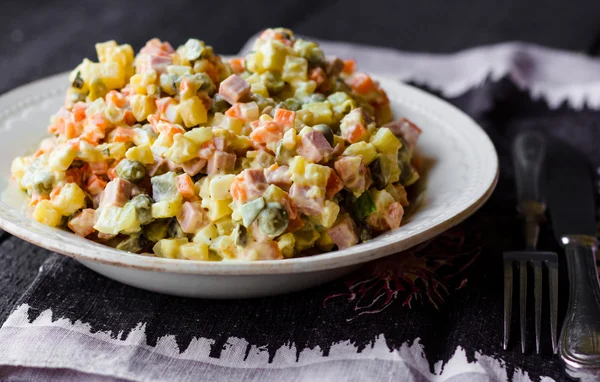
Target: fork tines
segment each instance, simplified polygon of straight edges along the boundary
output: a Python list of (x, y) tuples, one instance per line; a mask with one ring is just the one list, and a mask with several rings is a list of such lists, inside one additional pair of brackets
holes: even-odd
[(540, 353), (540, 340), (542, 305), (542, 262), (546, 265), (548, 272), (548, 279), (550, 298), (550, 322), (553, 353), (557, 354), (557, 313), (558, 291), (558, 257), (556, 253), (552, 252), (530, 251), (517, 251), (513, 252), (504, 252), (504, 337), (503, 346), (505, 351), (508, 347), (510, 335), (512, 312), (513, 280), (513, 270), (515, 262), (519, 270), (520, 339), (523, 354), (526, 348), (526, 317), (527, 295), (527, 265), (532, 264), (534, 272), (534, 291), (535, 317), (536, 351)]

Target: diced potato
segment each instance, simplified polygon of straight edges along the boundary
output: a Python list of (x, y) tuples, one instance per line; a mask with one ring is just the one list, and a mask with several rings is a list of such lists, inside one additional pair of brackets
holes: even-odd
[(164, 157), (172, 161), (173, 163), (180, 164), (192, 159), (196, 158), (199, 148), (191, 139), (182, 134), (176, 134), (173, 138), (174, 144), (167, 150), (163, 154)]
[(137, 216), (137, 212), (135, 206), (131, 204), (126, 204), (123, 208), (118, 221), (119, 231), (126, 234), (130, 234), (140, 232), (141, 228), (139, 220)]
[(86, 71), (81, 71), (81, 76), (91, 89), (91, 85), (94, 81), (98, 80), (102, 81), (103, 85), (109, 90), (123, 88), (126, 83), (126, 68), (121, 66), (117, 63), (113, 62), (108, 62), (106, 63), (92, 63), (88, 66)]
[(194, 96), (182, 102), (178, 105), (178, 111), (186, 127), (189, 128), (197, 125), (203, 123), (207, 122), (207, 111), (202, 102), (197, 96)]
[(331, 251), (333, 248), (335, 244), (327, 232), (328, 231), (323, 231), (320, 237), (315, 243), (318, 248), (324, 251)]
[(316, 82), (311, 80), (307, 81), (299, 80), (294, 80), (291, 84), (294, 91), (294, 97), (301, 100), (308, 96), (309, 96), (315, 92), (317, 86)]
[(306, 167), (304, 178), (305, 178), (305, 183), (302, 185), (308, 185), (320, 187), (326, 187), (329, 178), (332, 171), (330, 167), (316, 164), (309, 163)]
[(325, 206), (322, 213), (319, 218), (320, 218), (319, 224), (326, 228), (330, 228), (335, 222), (339, 213), (340, 209), (339, 205), (331, 201), (327, 200), (325, 202)]
[(105, 234), (118, 234), (120, 230), (119, 224), (118, 224), (123, 209), (116, 206), (108, 205), (100, 209), (100, 214), (97, 219), (96, 223), (93, 228), (98, 231)]
[(231, 203), (227, 200), (214, 200), (210, 202), (208, 208), (209, 210), (207, 215), (212, 222), (216, 221), (223, 217), (228, 215), (232, 213), (232, 211), (228, 204)]
[(60, 189), (59, 193), (52, 198), (52, 206), (64, 216), (68, 216), (72, 214), (76, 211), (86, 206), (86, 193), (75, 183), (68, 183)]
[(33, 218), (39, 222), (51, 226), (56, 227), (60, 225), (62, 221), (62, 214), (55, 209), (52, 204), (49, 200), (42, 200), (38, 202), (33, 213)]
[(287, 193), (283, 190), (277, 186), (272, 184), (267, 188), (263, 194), (263, 198), (268, 202), (279, 202), (286, 197)]
[(12, 161), (11, 168), (11, 173), (13, 177), (16, 181), (20, 183), (20, 181), (29, 166), (28, 160), (24, 157), (17, 157)]
[(189, 260), (201, 260), (205, 261), (209, 260), (209, 248), (208, 244), (195, 242), (196, 243), (187, 243), (180, 246), (179, 251), (182, 257)]
[(154, 163), (154, 157), (152, 151), (148, 145), (144, 145), (142, 146), (135, 146), (128, 149), (126, 153), (126, 158), (135, 161), (137, 161), (143, 164), (150, 164)]
[(285, 148), (289, 150), (293, 150), (296, 146), (297, 134), (297, 130), (292, 128), (285, 132), (283, 138), (282, 143)]
[(71, 146), (67, 144), (63, 144), (55, 149), (50, 155), (48, 165), (51, 170), (58, 171), (64, 171), (68, 169), (73, 161), (76, 157), (78, 153), (76, 149)]
[(278, 246), (284, 257), (288, 258), (293, 257), (295, 244), (295, 238), (294, 234), (290, 233), (285, 233), (287, 234), (281, 235), (277, 241)]
[(235, 227), (235, 224), (234, 224), (229, 216), (227, 216), (223, 218), (214, 223), (217, 229), (219, 236), (230, 235)]
[(211, 127), (199, 127), (190, 130), (185, 133), (184, 136), (193, 142), (198, 146), (199, 146), (213, 139), (213, 132)]
[(151, 150), (155, 156), (163, 156), (164, 153), (173, 145), (174, 141), (173, 142), (173, 137), (166, 134), (160, 134), (153, 144), (151, 146)]
[(256, 94), (260, 95), (264, 97), (269, 97), (269, 93), (267, 88), (265, 84), (261, 82), (259, 82), (251, 84), (250, 89), (252, 94)]
[(134, 74), (130, 79), (130, 85), (134, 93), (134, 94), (145, 95), (147, 94), (147, 90), (149, 85), (155, 85), (158, 77), (156, 71), (153, 70), (142, 73)]
[(305, 81), (307, 80), (308, 64), (307, 60), (301, 57), (297, 57), (289, 55), (285, 57), (285, 61), (283, 67), (282, 79), (285, 81), (290, 82), (294, 80), (300, 80)]
[(148, 239), (153, 242), (157, 242), (162, 239), (166, 237), (168, 233), (169, 220), (156, 220), (145, 226), (145, 234)]
[(164, 239), (160, 240), (154, 245), (153, 250), (156, 255), (160, 257), (167, 258), (179, 258), (180, 248), (189, 242), (186, 238), (175, 238), (173, 239)]
[(300, 230), (294, 233), (295, 239), (295, 251), (300, 252), (306, 249), (313, 247), (315, 242), (319, 239), (320, 233), (311, 227), (307, 227)]
[(244, 124), (242, 120), (234, 117), (224, 116), (220, 123), (219, 122), (219, 126), (232, 132), (236, 134), (237, 135), (241, 135), (243, 126)]
[(176, 200), (172, 201), (167, 200), (159, 202), (152, 204), (152, 217), (157, 219), (160, 218), (168, 218), (177, 216), (181, 210), (182, 205), (181, 200)]
[(324, 102), (314, 102), (303, 105), (303, 109), (308, 110), (312, 113), (312, 125), (321, 124), (331, 124), (333, 120), (333, 116), (330, 103), (326, 101)]
[(343, 153), (343, 155), (356, 156), (361, 156), (367, 165), (377, 158), (377, 152), (376, 148), (373, 144), (362, 141), (349, 145)]
[(182, 76), (186, 74), (191, 75), (192, 73), (192, 69), (190, 66), (182, 65), (171, 65), (167, 66), (167, 73), (172, 74), (179, 76)]
[(287, 61), (289, 51), (288, 47), (284, 45), (280, 42), (275, 40), (271, 40), (265, 43), (258, 51), (262, 54), (262, 66), (265, 70), (274, 71), (280, 71), (284, 68), (284, 64), (288, 62)]
[(230, 191), (231, 184), (232, 184), (236, 176), (232, 174), (227, 174), (225, 175), (217, 175), (210, 180), (210, 187), (209, 185), (211, 199), (216, 200), (231, 200), (232, 198)]
[(130, 97), (130, 104), (132, 112), (137, 121), (141, 122), (147, 119), (149, 115), (154, 114), (156, 110), (155, 98), (154, 97), (137, 94)]
[(209, 245), (211, 244), (213, 240), (219, 236), (215, 224), (210, 223), (198, 231), (193, 238), (193, 242), (199, 243), (203, 243)]
[(371, 137), (370, 142), (376, 147), (379, 152), (387, 154), (396, 154), (398, 150), (402, 145), (401, 141), (387, 128), (384, 127), (377, 130), (376, 134)]
[(132, 145), (127, 142), (114, 142), (112, 143), (107, 143), (97, 146), (97, 148), (104, 157), (106, 159), (112, 159), (119, 160), (124, 158), (128, 149)]

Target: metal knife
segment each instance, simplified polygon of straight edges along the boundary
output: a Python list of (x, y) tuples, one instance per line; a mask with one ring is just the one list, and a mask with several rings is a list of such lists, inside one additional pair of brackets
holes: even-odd
[(545, 163), (545, 193), (555, 236), (565, 251), (568, 266), (569, 288), (569, 302), (560, 337), (559, 353), (567, 373), (570, 377), (587, 379), (600, 377), (600, 287), (596, 264), (596, 247), (595, 193), (591, 168), (582, 153), (567, 144), (557, 141), (552, 144)]

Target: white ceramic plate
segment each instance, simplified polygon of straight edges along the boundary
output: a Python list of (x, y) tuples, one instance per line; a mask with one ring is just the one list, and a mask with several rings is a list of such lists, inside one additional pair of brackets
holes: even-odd
[(410, 248), (456, 225), (474, 212), (488, 199), (496, 184), (498, 173), (498, 159), (492, 142), (479, 126), (462, 112), (445, 102), (418, 89), (384, 78), (378, 78), (389, 96), (395, 117), (406, 116), (422, 128), (423, 132), (418, 144), (418, 151), (429, 165), (426, 177), (426, 190), (418, 207), (400, 228), (382, 235), (368, 242), (339, 251), (295, 259), (253, 262), (210, 262), (177, 260), (149, 257), (122, 252), (90, 241), (68, 232), (42, 225), (25, 216), (23, 195), (10, 186), (10, 165), (13, 158), (31, 152), (46, 134), (49, 118), (62, 105), (68, 81), (66, 74), (59, 74), (19, 88), (0, 97), (0, 188), (5, 189), (0, 207), (0, 227), (21, 238), (44, 248), (70, 256), (99, 273), (126, 284), (153, 291), (183, 296), (211, 298), (239, 298), (281, 294), (314, 286), (339, 277), (353, 270), (362, 263)]

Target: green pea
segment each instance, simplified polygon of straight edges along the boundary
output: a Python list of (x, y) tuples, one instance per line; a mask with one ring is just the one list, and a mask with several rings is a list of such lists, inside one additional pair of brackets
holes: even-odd
[(282, 141), (279, 141), (276, 147), (276, 154), (275, 161), (280, 165), (285, 165), (289, 164), (289, 163), (294, 156), (294, 151), (288, 149), (284, 146)]
[(134, 161), (128, 159), (124, 159), (117, 165), (116, 172), (117, 177), (127, 180), (133, 183), (137, 183), (141, 182), (144, 178), (146, 174), (146, 169), (144, 165), (140, 162)]
[(234, 241), (237, 246), (245, 247), (247, 243), (248, 239), (247, 229), (242, 225), (241, 224), (237, 224), (233, 231), (233, 235)]
[(138, 221), (139, 221), (140, 225), (144, 225), (148, 224), (153, 220), (152, 217), (151, 206), (152, 208), (153, 201), (151, 197), (145, 194), (140, 194), (132, 198), (128, 203), (132, 204), (135, 208)]
[(360, 240), (361, 242), (365, 242), (371, 240), (372, 238), (372, 232), (369, 226), (367, 225), (362, 225), (360, 231)]
[(266, 107), (271, 106), (275, 106), (275, 103), (272, 98), (266, 98), (258, 94), (252, 94), (251, 99), (256, 102), (260, 110), (264, 110)]
[(270, 95), (276, 95), (280, 93), (285, 87), (285, 82), (281, 79), (280, 75), (276, 75), (271, 72), (267, 72), (262, 75), (264, 83)]
[(41, 195), (48, 195), (53, 190), (53, 186), (55, 178), (52, 173), (44, 171), (40, 171), (35, 174), (33, 184), (33, 189), (36, 194)]
[(265, 209), (262, 210), (258, 216), (258, 225), (261, 232), (268, 236), (275, 237), (283, 233), (287, 229), (289, 222), (288, 214), (281, 204), (277, 203), (268, 203)]
[(313, 129), (322, 133), (332, 148), (334, 145), (334, 136), (333, 132), (329, 126), (325, 124), (320, 124), (313, 126)]
[(380, 158), (376, 158), (369, 166), (374, 186), (379, 190), (383, 189), (387, 184), (391, 175), (387, 169), (383, 164)]
[(213, 113), (223, 113), (231, 107), (231, 105), (226, 101), (218, 94), (215, 94), (212, 99), (212, 105), (210, 111)]
[(186, 236), (185, 232), (182, 229), (179, 223), (176, 218), (172, 218), (168, 226), (167, 235), (170, 238), (185, 238)]
[(302, 105), (302, 103), (296, 99), (294, 98), (289, 98), (282, 102), (289, 110), (293, 111), (297, 111), (301, 109)]
[(117, 245), (117, 249), (129, 252), (136, 253), (142, 250), (147, 247), (149, 243), (146, 237), (142, 234), (132, 234), (126, 239), (122, 241)]
[(304, 101), (305, 104), (309, 103), (320, 102), (324, 102), (326, 98), (325, 97), (323, 94), (317, 93), (315, 93), (305, 98)]

